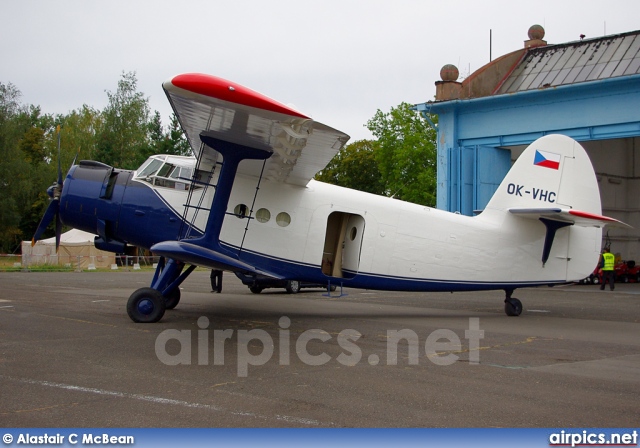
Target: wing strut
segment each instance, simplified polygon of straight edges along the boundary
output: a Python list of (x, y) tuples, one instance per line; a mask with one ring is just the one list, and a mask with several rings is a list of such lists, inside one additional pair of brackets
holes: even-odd
[[(191, 231), (197, 228), (195, 224), (200, 210), (210, 211), (210, 209), (202, 206), (203, 201), (209, 187), (217, 188), (215, 187), (217, 186), (211, 183), (217, 166), (219, 162), (213, 164), (205, 182), (198, 180), (198, 174), (200, 169), (202, 158), (198, 158), (193, 171), (192, 179), (190, 179), (190, 184), (182, 218), (182, 220), (178, 235), (178, 240), (190, 238), (191, 236)], [(203, 190), (198, 200), (197, 205), (191, 205), (192, 197), (197, 185), (201, 186)], [(195, 209), (189, 223), (188, 219), (188, 214), (190, 209)], [(186, 232), (182, 233), (186, 224), (187, 227)], [(201, 146), (205, 146), (203, 142)]]
[(242, 251), (244, 244), (250, 221), (251, 221), (257, 196), (260, 189), (260, 185), (262, 180), (266, 163), (266, 159), (263, 164), (257, 184), (256, 189), (251, 207), (248, 218), (246, 216), (247, 222), (244, 231), (243, 237), (240, 246), (240, 252)]
[(197, 238), (178, 241), (166, 241), (155, 244), (151, 249), (152, 253), (187, 263), (219, 269), (256, 273), (262, 271), (239, 260), (238, 255), (221, 246), (219, 238), (233, 185), (240, 162), (247, 159), (258, 160), (264, 160), (270, 157), (273, 152), (271, 148), (260, 142), (251, 142), (251, 146), (246, 144), (246, 138), (242, 145), (235, 142), (233, 136), (221, 132), (207, 131), (200, 134), (201, 141), (223, 155), (223, 159), (214, 197), (203, 235)]
[(273, 150), (260, 142), (256, 142), (252, 147), (232, 142), (228, 136), (226, 141), (218, 138), (220, 133), (208, 131), (200, 134), (201, 141), (223, 155), (223, 161), (218, 180), (215, 194), (203, 236), (190, 241), (190, 243), (217, 250), (222, 250), (219, 244), (219, 237), (239, 163), (245, 159), (264, 160), (272, 156)]

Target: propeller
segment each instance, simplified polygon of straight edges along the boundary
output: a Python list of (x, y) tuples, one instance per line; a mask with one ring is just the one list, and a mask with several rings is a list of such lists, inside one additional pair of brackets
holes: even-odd
[(62, 221), (60, 217), (60, 197), (62, 192), (63, 184), (60, 158), (60, 127), (58, 124), (57, 129), (58, 139), (57, 143), (58, 149), (58, 174), (57, 181), (46, 190), (50, 198), (50, 202), (40, 222), (32, 239), (31, 245), (33, 247), (40, 238), (53, 219), (55, 218), (56, 253), (58, 250), (62, 228)]

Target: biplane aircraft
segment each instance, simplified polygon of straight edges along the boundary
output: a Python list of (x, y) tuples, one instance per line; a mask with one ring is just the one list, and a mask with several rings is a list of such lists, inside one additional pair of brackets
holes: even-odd
[(205, 74), (182, 74), (162, 84), (195, 155), (192, 165), (172, 156), (153, 156), (136, 171), (121, 170), (95, 161), (82, 161), (72, 166), (63, 182), (60, 169), (57, 182), (48, 190), (52, 200), (34, 236), (34, 242), (54, 218), (58, 237), (63, 224), (97, 234), (95, 245), (101, 249), (121, 253), (129, 245), (147, 248), (161, 258), (149, 287), (139, 288), (129, 297), (126, 310), (134, 322), (156, 322), (180, 301), (180, 285), (197, 266), (234, 272), (243, 278), (297, 280), (332, 286), (382, 290), (437, 291), (505, 290), (505, 314), (517, 317), (522, 311), (522, 302), (511, 295), (516, 288), (565, 283), (587, 277), (598, 261), (603, 225), (626, 225), (603, 215), (595, 172), (585, 151), (577, 142), (563, 135), (547, 135), (533, 142), (519, 157), (481, 214), (471, 217), (318, 182), (312, 179), (347, 142), (348, 136), (292, 108), (235, 83)]

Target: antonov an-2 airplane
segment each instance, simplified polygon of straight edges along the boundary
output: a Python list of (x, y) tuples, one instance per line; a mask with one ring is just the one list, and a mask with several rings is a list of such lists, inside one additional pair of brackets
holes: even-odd
[(598, 263), (603, 225), (625, 225), (615, 219), (603, 216), (596, 176), (587, 154), (577, 142), (563, 135), (547, 135), (533, 142), (519, 157), (481, 214), (471, 217), (322, 183), (312, 179), (349, 140), (346, 134), (318, 122), (296, 110), (235, 83), (205, 74), (182, 74), (162, 85), (192, 148), (197, 165), (189, 169), (170, 157), (152, 157), (136, 171), (120, 170), (93, 160), (73, 165), (64, 180), (59, 169), (58, 181), (48, 190), (52, 200), (35, 235), (34, 242), (55, 217), (57, 237), (63, 224), (97, 234), (95, 245), (101, 249), (122, 253), (128, 244), (149, 249), (161, 258), (150, 286), (136, 290), (127, 301), (127, 313), (134, 322), (156, 322), (181, 299), (179, 286), (197, 266), (232, 271), (245, 279), (272, 278), (377, 290), (442, 291), (505, 290), (505, 314), (516, 317), (522, 310), (522, 303), (511, 295), (516, 288), (564, 283), (587, 277)]

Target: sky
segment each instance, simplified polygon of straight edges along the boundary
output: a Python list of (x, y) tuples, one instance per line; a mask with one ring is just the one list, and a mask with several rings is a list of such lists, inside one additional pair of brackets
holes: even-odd
[(160, 112), (166, 126), (172, 110), (160, 85), (180, 73), (201, 72), (228, 79), (295, 107), (312, 118), (349, 134), (352, 141), (373, 137), (365, 126), (378, 110), (388, 112), (402, 102), (421, 103), (433, 99), (440, 70), (445, 64), (457, 65), (462, 79), (490, 61), (490, 34), (492, 58), (523, 48), (529, 27), (537, 23), (546, 29), (545, 39), (550, 44), (574, 41), (583, 33), (588, 38), (639, 30), (640, 4), (637, 0), (543, 0), (524, 2), (493, 0), (385, 0), (205, 0), (3, 0), (0, 4), (0, 84), (14, 84), (22, 94), (21, 103), (41, 106), (42, 113), (65, 114), (86, 105), (101, 110), (108, 104), (107, 92), (115, 92), (122, 72), (136, 72), (138, 90), (148, 98), (151, 110)]

